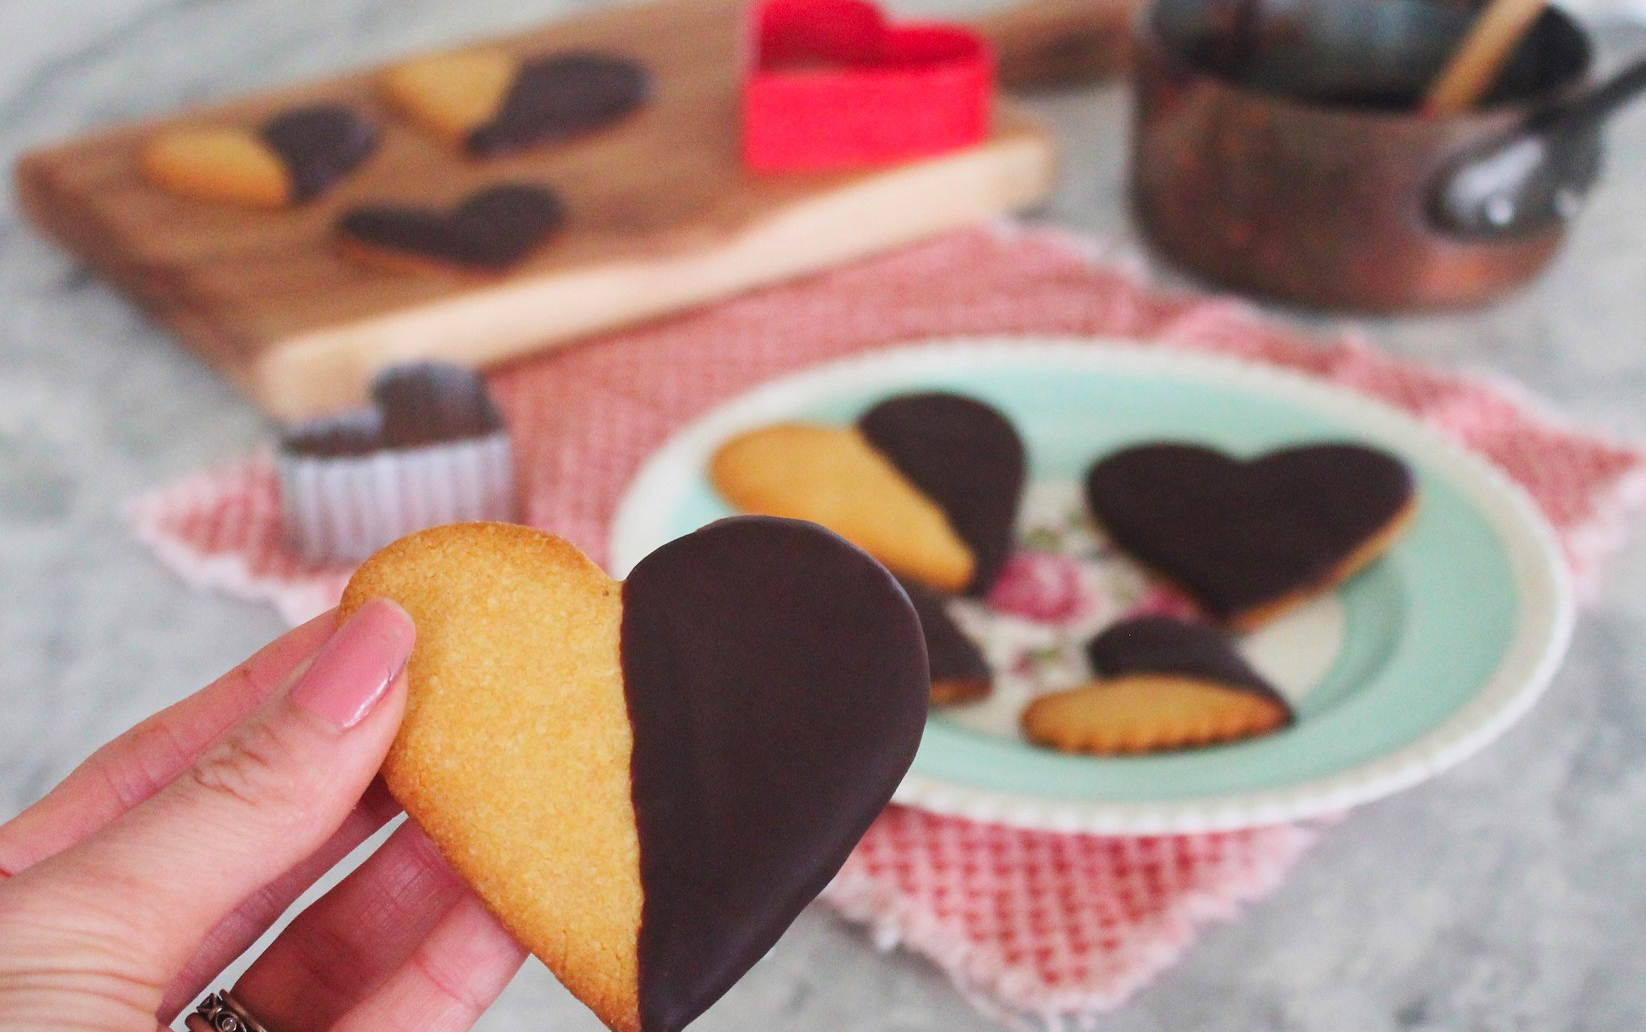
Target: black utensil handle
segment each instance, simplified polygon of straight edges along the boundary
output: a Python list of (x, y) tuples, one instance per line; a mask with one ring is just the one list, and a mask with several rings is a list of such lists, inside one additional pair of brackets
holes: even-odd
[(1646, 56), (1632, 63), (1604, 84), (1538, 113), (1528, 122), (1527, 131), (1551, 136), (1578, 133), (1595, 127), (1618, 109), (1639, 96), (1646, 87)]

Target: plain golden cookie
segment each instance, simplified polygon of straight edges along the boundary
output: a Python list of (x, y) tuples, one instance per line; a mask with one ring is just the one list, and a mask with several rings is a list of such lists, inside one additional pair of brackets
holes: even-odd
[(290, 177), (279, 157), (253, 135), (233, 128), (165, 131), (150, 139), (141, 152), (140, 163), (143, 174), (153, 184), (179, 197), (268, 209), (287, 206), (293, 192)]
[(464, 524), (421, 532), (383, 549), (357, 571), (344, 594), (341, 617), (379, 595), (402, 604), (417, 625), (417, 641), (407, 675), (413, 687), (402, 729), (383, 771), (390, 790), (513, 934), (610, 1027), (623, 1032), (639, 1029), (637, 941), (642, 899), (635, 818), (630, 793), (631, 739), (620, 658), (621, 588), (569, 543), (534, 530), (502, 524)]
[(519, 62), (507, 52), (493, 48), (480, 48), (417, 58), (393, 66), (384, 73), (380, 84), (386, 98), (410, 119), (454, 146), (462, 146), (468, 134), (492, 120), (500, 109), (517, 75)]
[(1135, 754), (1225, 743), (1273, 731), (1291, 720), (1287, 708), (1277, 700), (1207, 682), (1178, 677), (1141, 675), (1094, 683), (1037, 698), (1023, 713), (1022, 726), (1029, 740), (1064, 751), (1105, 755)]

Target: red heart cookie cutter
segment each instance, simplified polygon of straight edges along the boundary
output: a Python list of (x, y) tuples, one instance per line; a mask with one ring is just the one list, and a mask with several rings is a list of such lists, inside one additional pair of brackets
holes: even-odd
[(863, 0), (768, 0), (754, 7), (755, 52), (744, 88), (744, 158), (749, 167), (762, 171), (841, 169), (889, 164), (963, 148), (984, 141), (989, 131), (994, 64), (992, 51), (980, 35), (963, 27), (944, 24), (889, 24), (878, 7)]

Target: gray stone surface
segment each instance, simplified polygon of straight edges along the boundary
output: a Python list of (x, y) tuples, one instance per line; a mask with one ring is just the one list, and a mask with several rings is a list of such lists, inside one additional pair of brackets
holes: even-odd
[[(1264, 1029), (1314, 1032), (1453, 1029), (1618, 1032), (1646, 1027), (1646, 848), (1646, 539), (1623, 550), (1579, 626), (1572, 655), (1544, 703), (1487, 753), (1431, 783), (1370, 807), (1327, 830), (1287, 884), (1237, 923), (1211, 927), (1188, 958), (1101, 1026), (1127, 1032)], [(0, 819), (38, 797), (96, 744), (210, 679), (281, 629), (272, 611), (190, 592), (162, 571), (122, 528), (120, 503), (136, 491), (206, 463), (240, 456), (267, 438), (268, 424), (126, 304), (23, 226), (10, 199), (0, 199)], [(521, 24), (586, 5), (565, 0), (329, 0), (76, 0), (0, 0), (0, 155), (107, 123)], [(1528, 293), (1486, 312), (1361, 324), (1399, 354), (1495, 370), (1522, 380), (1575, 418), (1646, 439), (1646, 110), (1616, 122), (1609, 173), (1556, 268)], [(923, 961), (874, 953), (862, 935), (824, 914), (811, 912), (699, 1026), (703, 1031), (852, 1029), (910, 1032), (988, 1028)], [(1118, 88), (1036, 101), (1069, 143), (1066, 183), (1042, 217), (1128, 245), (1134, 238), (1122, 201), (1127, 103)], [(594, 1030), (595, 1022), (533, 964), (486, 1019), (485, 1029)], [(928, 0), (895, 5), (924, 13), (987, 5)]]

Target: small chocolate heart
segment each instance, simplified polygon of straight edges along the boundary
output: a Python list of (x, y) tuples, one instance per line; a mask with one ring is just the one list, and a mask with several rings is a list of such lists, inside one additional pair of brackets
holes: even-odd
[(1094, 464), (1086, 479), (1086, 495), (1095, 519), (1119, 548), (1190, 593), (1210, 616), (1237, 627), (1254, 627), (1290, 606), (1353, 575), (1387, 548), (1415, 511), (1414, 481), (1405, 463), (1383, 452), (1355, 444), (1333, 443), (1286, 448), (1244, 462), (1199, 445), (1163, 442), (1124, 449)]
[(678, 1032), (753, 966), (832, 876), (887, 802), (912, 760), (924, 725), (928, 684), (920, 627), (907, 597), (886, 570), (843, 539), (814, 525), (764, 517), (727, 519), (659, 548), (619, 585), (561, 539), (525, 527), (480, 523), (440, 527), (399, 541), (363, 564), (344, 593), (344, 615), (377, 595), (396, 599), (415, 619), (419, 637), (410, 663), (408, 711), (384, 771), (390, 789), (503, 922), (614, 1030)]
[(239, 204), (251, 207), (276, 208), (317, 198), (353, 171), (377, 149), (377, 126), (344, 105), (320, 104), (286, 110), (252, 131), (235, 128), (174, 129), (160, 132), (146, 142), (139, 159), (146, 179), (181, 197)]
[(477, 192), (448, 212), (408, 206), (379, 205), (354, 208), (343, 215), (336, 226), (352, 252), (369, 261), (394, 267), (420, 269), (431, 263), (490, 272), (502, 272), (519, 263), (564, 221), (564, 209), (557, 195), (543, 188), (519, 184), (505, 184)]
[(1000, 575), (1012, 543), (1014, 526), (1026, 476), (1025, 449), (1014, 427), (1006, 417), (985, 403), (958, 394), (933, 392), (902, 395), (878, 404), (860, 418), (858, 425), (865, 438), (922, 492), (941, 507), (956, 532), (972, 551), (975, 567), (968, 594), (984, 595)]
[(315, 457), (361, 456), (384, 450), (399, 450), (486, 437), (503, 431), (503, 420), (481, 377), (469, 369), (436, 363), (418, 363), (389, 367), (372, 381), (372, 408), (298, 425), (282, 437), (281, 450), (288, 454)]
[(1090, 641), (1086, 651), (1095, 676), (1091, 684), (1037, 698), (1023, 714), (1024, 731), (1032, 741), (1069, 751), (1110, 755), (1140, 753), (1220, 744), (1274, 731), (1291, 723), (1294, 717), (1286, 700), (1243, 659), (1228, 638), (1211, 626), (1158, 615), (1122, 621)]

